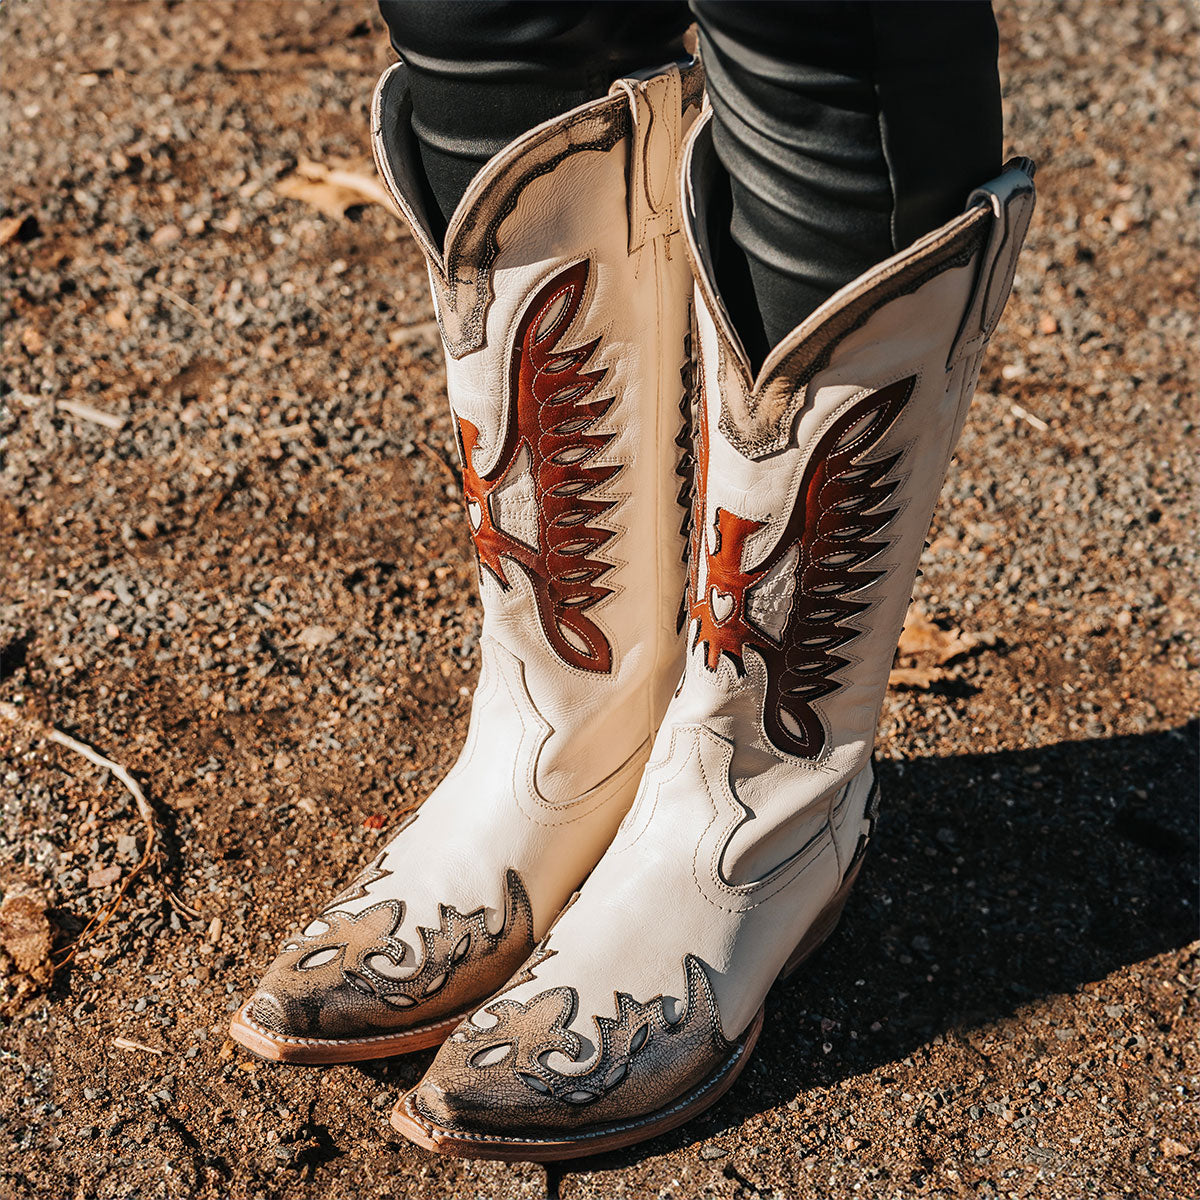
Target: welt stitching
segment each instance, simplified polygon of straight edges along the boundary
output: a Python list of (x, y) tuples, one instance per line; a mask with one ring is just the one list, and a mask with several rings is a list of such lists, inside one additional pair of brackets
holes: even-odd
[(720, 1081), (746, 1053), (744, 1041), (738, 1047), (719, 1071), (670, 1108), (657, 1111), (637, 1120), (622, 1124), (606, 1126), (601, 1129), (562, 1139), (531, 1139), (482, 1134), (457, 1133), (453, 1128), (436, 1125), (427, 1115), (415, 1109), (415, 1090), (405, 1097), (404, 1108), (431, 1136), (438, 1132), (449, 1133), (461, 1139), (469, 1141), (544, 1145), (566, 1140), (585, 1141), (628, 1129), (636, 1129), (673, 1115), (682, 1110), (702, 1096)]
[(373, 1035), (355, 1038), (311, 1038), (280, 1035), (260, 1024), (246, 1011), (242, 1012), (241, 1019), (259, 1033), (274, 1042), (299, 1045), (318, 1046), (345, 1045), (365, 1045), (388, 1041), (409, 1039), (417, 1035), (447, 1026), (456, 1026), (473, 1010), (467, 1010), (454, 1016), (437, 1021), (388, 1034)]

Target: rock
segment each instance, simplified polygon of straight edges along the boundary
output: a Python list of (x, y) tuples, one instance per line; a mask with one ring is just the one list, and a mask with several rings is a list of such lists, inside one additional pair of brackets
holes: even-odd
[(310, 625), (301, 631), (296, 640), (302, 645), (314, 648), (322, 647), (334, 641), (338, 635), (335, 630), (323, 625)]
[(27, 242), (32, 240), (40, 234), (40, 230), (36, 216), (28, 214), (18, 214), (0, 220), (0, 246), (13, 242)]
[(702, 1147), (699, 1152), (701, 1159), (710, 1161), (720, 1159), (728, 1154), (728, 1150), (716, 1145), (709, 1144)]
[(115, 883), (121, 878), (122, 868), (116, 865), (94, 869), (88, 873), (87, 887), (93, 890), (107, 887)]

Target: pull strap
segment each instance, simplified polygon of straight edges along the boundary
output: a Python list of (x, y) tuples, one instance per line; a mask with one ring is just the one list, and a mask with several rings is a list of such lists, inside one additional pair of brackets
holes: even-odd
[(620, 79), (611, 84), (610, 95), (623, 91), (628, 97), (632, 115), (632, 133), (627, 181), (629, 252), (634, 253), (648, 241), (658, 237), (667, 237), (679, 230), (677, 174), (682, 140), (682, 87), (679, 66), (672, 64), (637, 75)]
[(963, 358), (980, 353), (986, 345), (999, 321), (1011, 289), (1017, 261), (1035, 205), (1034, 165), (1031, 159), (1021, 157), (1010, 160), (997, 180), (971, 193), (966, 206), (985, 205), (991, 208), (995, 219), (977, 272), (974, 291), (947, 360), (947, 371), (953, 369)]

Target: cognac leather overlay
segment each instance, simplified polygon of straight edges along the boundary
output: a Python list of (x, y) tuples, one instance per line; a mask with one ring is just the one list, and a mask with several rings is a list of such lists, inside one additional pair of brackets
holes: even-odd
[[(870, 608), (870, 601), (854, 597), (884, 574), (866, 566), (888, 547), (884, 534), (896, 511), (883, 506), (899, 484), (889, 477), (901, 454), (872, 455), (912, 394), (915, 379), (911, 376), (863, 396), (832, 424), (810, 456), (788, 520), (774, 548), (754, 566), (744, 566), (746, 542), (765, 524), (717, 507), (712, 529), (705, 529), (705, 484), (708, 474), (708, 421), (703, 401), (698, 405), (696, 503), (690, 560), (690, 615), (696, 623), (692, 645), (704, 645), (706, 667), (714, 672), (724, 654), (741, 676), (745, 672), (744, 652), (750, 646), (761, 656), (767, 671), (764, 728), (772, 743), (783, 752), (811, 758), (821, 753), (826, 731), (811, 704), (839, 687), (834, 674), (849, 661), (835, 652), (859, 634), (852, 620)], [(794, 594), (779, 638), (754, 625), (748, 611), (747, 594), (788, 557), (793, 557)], [(707, 565), (702, 585), (698, 572), (701, 552)]]
[[(473, 462), (480, 431), (467, 419), (458, 420), (467, 511), (481, 568), (486, 568), (504, 590), (510, 587), (503, 558), (523, 568), (533, 586), (541, 625), (556, 654), (571, 667), (608, 673), (613, 663), (610, 643), (586, 612), (611, 591), (597, 582), (613, 567), (596, 554), (615, 534), (596, 523), (615, 502), (590, 495), (620, 471), (620, 465), (594, 463), (614, 435), (593, 429), (614, 401), (610, 398), (592, 398), (606, 371), (584, 369), (599, 344), (599, 338), (572, 349), (561, 345), (579, 309), (587, 286), (588, 265), (585, 259), (558, 274), (531, 299), (517, 327), (512, 355), (506, 432), (495, 466), (481, 475)], [(492, 493), (513, 473), (524, 454), (528, 456), (537, 513), (537, 545), (529, 545), (498, 528), (491, 506)]]

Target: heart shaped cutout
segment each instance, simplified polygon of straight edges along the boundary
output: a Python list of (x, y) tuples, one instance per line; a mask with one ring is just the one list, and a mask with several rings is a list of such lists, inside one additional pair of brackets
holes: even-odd
[(715, 620), (719, 624), (725, 622), (733, 613), (735, 601), (733, 594), (721, 591), (714, 586), (710, 590), (710, 609)]
[(468, 517), (472, 531), (477, 532), (481, 526), (482, 516), (482, 510), (480, 504), (476, 501), (468, 499), (466, 505)]

